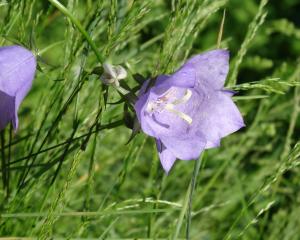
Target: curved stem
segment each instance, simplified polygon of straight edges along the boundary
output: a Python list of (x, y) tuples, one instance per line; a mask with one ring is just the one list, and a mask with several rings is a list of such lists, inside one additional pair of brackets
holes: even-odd
[(102, 64), (104, 60), (103, 59), (103, 58), (98, 51), (98, 50), (94, 42), (87, 32), (81, 24), (72, 14), (67, 8), (58, 1), (56, 0), (47, 0), (54, 6), (67, 17), (70, 19), (70, 20), (77, 28), (85, 38), (91, 47), (95, 54), (99, 62)]

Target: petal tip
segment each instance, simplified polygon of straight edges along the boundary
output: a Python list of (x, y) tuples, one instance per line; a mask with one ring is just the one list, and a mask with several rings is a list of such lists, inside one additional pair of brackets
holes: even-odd
[(230, 56), (230, 51), (227, 49), (219, 49), (220, 53), (221, 53), (225, 56), (229, 58)]
[(171, 165), (168, 165), (162, 162), (162, 160), (160, 161), (166, 175), (169, 175), (169, 173), (174, 164), (175, 160)]
[(176, 160), (176, 158), (172, 156), (166, 156), (166, 154), (169, 155), (168, 153), (162, 153), (164, 154), (160, 154), (160, 161), (163, 168), (166, 174), (168, 175), (172, 167), (173, 167)]
[(237, 92), (233, 90), (228, 89), (225, 89), (221, 90), (222, 93), (230, 97), (235, 96), (233, 95), (237, 94)]
[(176, 160), (176, 158), (172, 153), (172, 152), (167, 149), (160, 140), (156, 140), (157, 149), (158, 151), (161, 165), (166, 173), (167, 175), (173, 166)]
[(19, 123), (18, 119), (18, 115), (16, 114), (12, 120), (12, 124), (15, 134), (17, 132)]
[(205, 148), (206, 149), (215, 148), (220, 147), (221, 144), (220, 140), (215, 140), (217, 141), (207, 141)]
[(29, 57), (31, 57), (35, 60), (33, 61), (36, 61), (36, 57), (33, 53), (33, 52), (26, 48), (22, 46), (17, 45), (13, 45), (6, 48), (10, 48), (10, 50), (14, 50), (15, 51), (19, 54), (26, 55)]
[(240, 123), (240, 128), (242, 128), (246, 127), (246, 124), (243, 122)]

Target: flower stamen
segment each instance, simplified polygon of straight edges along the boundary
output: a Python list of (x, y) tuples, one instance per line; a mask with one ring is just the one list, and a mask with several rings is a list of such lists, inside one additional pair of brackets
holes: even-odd
[(175, 105), (171, 104), (166, 104), (165, 107), (165, 109), (172, 113), (173, 113), (185, 121), (189, 124), (191, 125), (192, 123), (192, 118), (188, 115), (182, 112), (175, 109), (174, 108)]
[(172, 89), (168, 91), (167, 90), (166, 94), (158, 98), (157, 99), (156, 101), (152, 101), (147, 104), (146, 111), (150, 113), (156, 112), (160, 112), (164, 110), (166, 110), (176, 115), (185, 121), (189, 124), (193, 123), (192, 122), (192, 118), (186, 114), (182, 112), (175, 109), (176, 104), (177, 105), (186, 103), (190, 99), (192, 95), (192, 91), (189, 89), (187, 89), (183, 97), (175, 100), (168, 104), (168, 100), (173, 96), (176, 91), (177, 90)]
[(171, 103), (175, 105), (182, 104), (188, 102), (188, 101), (191, 97), (192, 95), (192, 91), (189, 89), (187, 89), (184, 96), (182, 98), (178, 99)]

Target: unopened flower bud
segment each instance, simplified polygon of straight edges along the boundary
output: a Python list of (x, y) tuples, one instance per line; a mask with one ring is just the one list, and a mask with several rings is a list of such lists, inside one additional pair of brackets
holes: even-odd
[(116, 85), (114, 86), (119, 87), (119, 81), (126, 78), (127, 76), (127, 72), (123, 67), (119, 65), (115, 66), (108, 63), (105, 63), (103, 64), (104, 72), (100, 77), (103, 83), (108, 84), (108, 85), (111, 84)]

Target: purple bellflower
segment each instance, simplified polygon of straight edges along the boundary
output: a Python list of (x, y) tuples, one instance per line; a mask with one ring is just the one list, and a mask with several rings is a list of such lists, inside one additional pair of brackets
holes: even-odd
[(177, 71), (172, 75), (162, 75), (158, 76), (153, 86), (149, 87), (149, 80), (144, 83), (140, 91), (138, 99), (135, 105), (135, 110), (143, 132), (155, 138), (161, 163), (165, 171), (169, 172), (176, 159), (187, 160), (197, 159), (203, 150), (211, 148), (218, 147), (222, 138), (236, 131), (245, 126), (241, 114), (231, 98), (234, 92), (224, 89), (224, 84), (229, 68), (229, 52), (225, 50), (213, 50), (195, 56), (190, 59)]
[(7, 46), (3, 47), (0, 47), (0, 130), (4, 129), (7, 124), (11, 121), (15, 131), (18, 127), (18, 114), (17, 116), (18, 109), (21, 103), (31, 88), (35, 73), (36, 69), (36, 60), (34, 55), (28, 50), (22, 47), (18, 46)]

